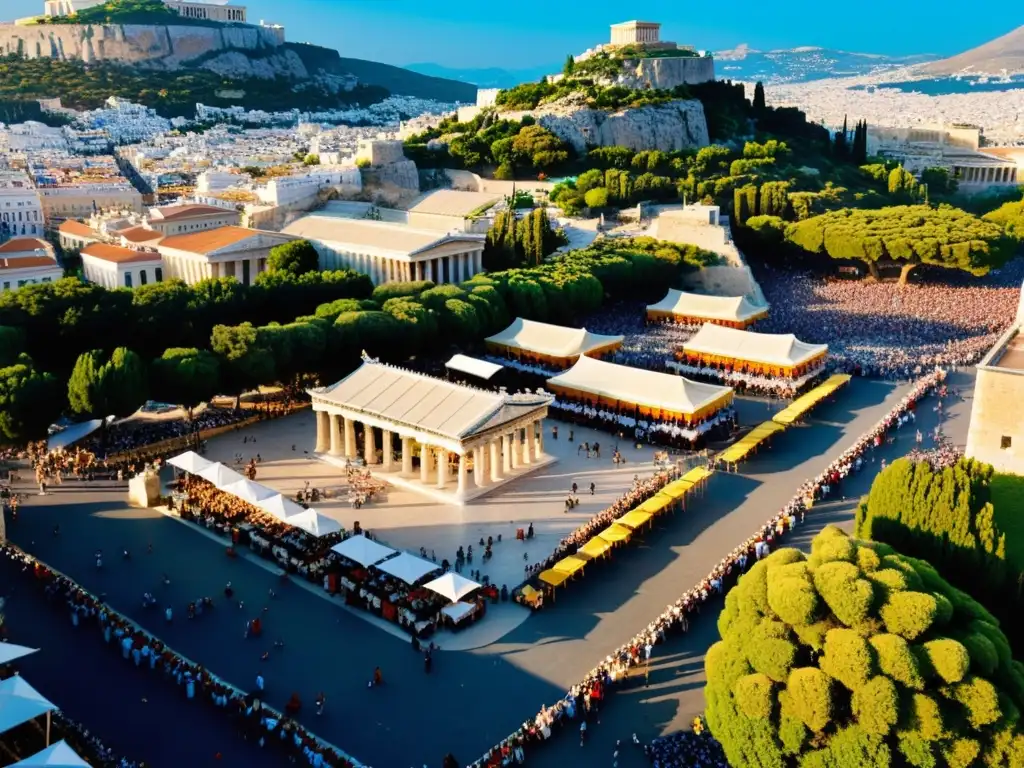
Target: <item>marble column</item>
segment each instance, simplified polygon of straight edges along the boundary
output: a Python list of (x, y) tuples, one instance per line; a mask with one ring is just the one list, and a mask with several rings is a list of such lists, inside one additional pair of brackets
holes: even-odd
[(425, 265), (425, 280), (430, 281), (434, 281), (432, 266), (432, 261), (428, 260), (422, 264)]
[(330, 415), (325, 411), (316, 411), (316, 424), (317, 428), (315, 450), (316, 453), (322, 453), (330, 449)]
[(508, 434), (504, 434), (501, 439), (502, 466), (505, 475), (510, 474), (512, 468), (511, 459), (511, 442)]
[(421, 443), (420, 448), (420, 481), (425, 485), (429, 483), (430, 475), (431, 451), (430, 447)]
[(486, 487), (488, 483), (486, 469), (485, 448), (479, 446), (473, 449), (474, 455), (474, 484), (480, 488)]
[(377, 454), (375, 436), (373, 427), (364, 423), (364, 457), (366, 465), (372, 465), (377, 464)]
[(448, 477), (448, 451), (445, 449), (438, 449), (437, 454), (437, 476), (436, 487), (440, 489), (444, 489), (446, 485)]
[(383, 440), (383, 470), (386, 472), (391, 472), (393, 468), (393, 449), (392, 432), (388, 430), (382, 430)]
[(483, 271), (482, 256), (482, 250), (478, 250), (475, 254), (475, 267), (474, 272), (479, 273)]
[(411, 475), (413, 471), (412, 439), (407, 437), (403, 437), (401, 442), (402, 448), (402, 475)]
[(415, 274), (415, 280), (419, 281), (423, 280), (423, 266), (421, 262), (417, 262), (414, 264)]
[(500, 442), (498, 438), (490, 440), (489, 450), (490, 482), (499, 482), (502, 478), (499, 468), (500, 466)]
[(340, 423), (342, 416), (335, 414), (330, 414), (330, 440), (329, 453), (333, 456), (338, 456), (342, 455), (341, 427)]
[(544, 424), (543, 420), (536, 421), (537, 427), (536, 458), (539, 460), (545, 457), (544, 446)]
[(512, 469), (519, 469), (521, 465), (522, 449), (520, 442), (520, 431), (518, 428), (512, 431), (510, 449), (510, 461)]
[(464, 495), (468, 488), (468, 455), (462, 454), (458, 458), (457, 492), (460, 495)]
[(522, 460), (521, 463), (524, 466), (529, 466), (532, 462), (534, 447), (533, 423), (532, 422), (524, 429), (524, 438), (521, 447)]
[(344, 455), (349, 458), (355, 458), (357, 454), (355, 427), (355, 420), (346, 417), (344, 420)]

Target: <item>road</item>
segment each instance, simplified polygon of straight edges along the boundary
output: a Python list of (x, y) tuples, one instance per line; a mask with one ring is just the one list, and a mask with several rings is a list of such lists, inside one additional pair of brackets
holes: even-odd
[[(82, 583), (185, 654), (240, 687), (251, 687), (258, 670), (266, 675), (270, 703), (281, 706), (294, 690), (308, 702), (322, 689), (328, 697), (327, 711), (321, 719), (307, 713), (299, 718), (325, 738), (377, 768), (438, 764), (448, 750), (467, 764), (582, 677), (600, 659), (629, 638), (790, 499), (802, 481), (813, 476), (897, 403), (907, 387), (857, 378), (833, 403), (821, 405), (809, 425), (779, 435), (772, 446), (744, 466), (744, 474), (715, 476), (706, 495), (685, 513), (669, 518), (607, 565), (561, 593), (557, 605), (535, 615), (499, 642), (475, 651), (439, 653), (429, 677), (409, 645), (294, 584), (281, 588), (276, 577), (245, 560), (228, 560), (221, 546), (179, 522), (149, 511), (126, 508), (123, 488), (66, 484), (47, 497), (32, 497), (18, 523), (7, 529), (12, 540)], [(616, 732), (638, 730), (644, 738), (676, 727), (686, 711), (699, 711), (701, 655), (712, 640), (713, 622), (707, 620), (686, 639), (693, 646), (661, 651), (650, 691), (658, 691), (657, 707), (611, 708), (633, 713)], [(160, 615), (140, 609), (141, 593), (159, 589), (160, 602), (172, 604), (180, 617), (187, 602), (205, 594), (218, 598), (229, 579), (248, 608), (221, 605), (198, 621), (166, 624)], [(265, 641), (243, 639), (244, 622), (267, 605)], [(278, 636), (286, 642), (285, 650), (261, 664), (259, 654)], [(380, 689), (366, 689), (366, 680), (379, 664), (388, 683)], [(573, 739), (562, 739), (536, 757), (555, 760)], [(109, 552), (107, 568), (98, 573), (92, 559), (97, 547)], [(113, 555), (125, 545), (138, 554), (126, 564)], [(58, 521), (64, 534), (56, 541), (49, 533)], [(595, 728), (595, 748), (610, 729)], [(171, 586), (159, 587), (162, 573), (170, 574)], [(273, 601), (266, 598), (271, 587), (282, 593)], [(154, 554), (143, 555), (148, 541), (154, 542)]]

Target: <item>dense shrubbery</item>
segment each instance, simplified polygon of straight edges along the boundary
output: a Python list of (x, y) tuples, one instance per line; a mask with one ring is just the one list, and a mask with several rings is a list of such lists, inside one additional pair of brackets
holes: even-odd
[(926, 463), (914, 463), (902, 458), (879, 474), (856, 513), (856, 535), (888, 543), (904, 552), (930, 561), (954, 584), (973, 595), (999, 617), (1015, 648), (1024, 649), (1024, 626), (1021, 619), (1024, 603), (1019, 588), (1024, 568), (1024, 524), (1020, 513), (1024, 506), (1024, 479), (994, 474), (990, 465), (964, 459), (953, 467), (936, 472)]
[(1006, 234), (1019, 242), (1024, 240), (1024, 200), (1006, 202), (999, 207), (983, 216), (984, 219), (1003, 227)]
[(887, 545), (853, 540), (831, 526), (814, 539), (810, 558), (795, 549), (781, 549), (754, 565), (728, 594), (718, 624), (722, 639), (709, 649), (706, 659), (707, 723), (733, 766), (841, 768), (1024, 766), (1024, 738), (1019, 731), (1020, 708), (1024, 706), (1024, 666), (1012, 659), (1010, 648), (995, 619), (978, 603), (946, 582), (929, 563), (898, 554)]
[(514, 209), (506, 208), (498, 213), (488, 232), (483, 254), (484, 268), (493, 271), (522, 265), (537, 266), (549, 255), (567, 242), (563, 231), (552, 229), (546, 209), (540, 208), (531, 211), (517, 220)]

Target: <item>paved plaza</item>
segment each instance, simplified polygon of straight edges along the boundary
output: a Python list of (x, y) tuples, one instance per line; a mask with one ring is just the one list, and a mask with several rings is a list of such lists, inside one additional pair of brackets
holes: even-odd
[[(429, 677), (409, 644), (296, 583), (281, 586), (277, 577), (258, 564), (225, 558), (223, 544), (210, 541), (191, 526), (153, 511), (127, 508), (124, 486), (65, 484), (46, 497), (30, 497), (18, 523), (8, 528), (12, 540), (72, 576), (186, 655), (242, 688), (251, 688), (257, 672), (265, 674), (271, 703), (281, 706), (294, 690), (308, 704), (298, 718), (320, 735), (377, 768), (438, 763), (448, 750), (466, 764), (582, 677), (594, 663), (630, 637), (792, 497), (798, 485), (818, 472), (897, 403), (908, 387), (857, 378), (833, 403), (821, 404), (808, 424), (777, 436), (772, 446), (742, 466), (742, 474), (717, 474), (705, 494), (683, 514), (658, 519), (654, 529), (616, 554), (612, 561), (560, 592), (557, 604), (524, 619), (501, 639), (468, 651), (442, 650)], [(561, 534), (615, 497), (614, 485), (627, 486), (646, 449), (630, 455), (624, 472), (616, 472), (609, 459), (568, 458), (506, 490), (516, 501), (496, 497), (479, 503), (488, 523), (468, 523), (475, 504), (458, 513), (394, 493), (388, 502), (360, 509), (361, 523), (398, 546), (422, 546), (419, 532), (431, 528), (415, 515), (438, 516), (442, 527), (475, 541), (483, 530), (514, 531), (515, 521), (530, 519), (550, 539), (538, 556)], [(646, 706), (624, 708), (614, 698), (601, 725), (594, 728), (594, 765), (612, 759), (599, 744), (602, 739), (626, 738), (636, 729), (643, 740), (683, 725), (700, 707), (703, 652), (714, 637), (714, 621), (700, 619), (691, 635), (658, 651), (651, 687), (630, 695)], [(260, 426), (248, 453), (259, 451), (264, 460), (258, 480), (273, 485), (277, 465), (282, 482), (298, 473), (289, 464), (333, 476), (328, 469), (302, 455), (275, 458), (272, 445), (291, 447), (290, 430), (299, 455), (312, 440), (312, 423), (304, 430), (300, 417)], [(598, 499), (573, 522), (563, 519), (561, 500), (573, 480), (589, 466), (606, 498)], [(218, 604), (214, 611), (191, 623), (177, 618), (169, 626), (158, 612), (139, 607), (143, 591), (154, 591), (181, 616), (186, 602), (210, 594)], [(579, 743), (568, 736), (531, 756), (531, 763), (564, 765)], [(267, 607), (263, 641), (243, 638), (244, 621)], [(237, 433), (210, 447), (229, 456), (244, 449)], [(230, 579), (247, 607), (225, 606), (220, 595)], [(327, 712), (318, 719), (308, 706), (320, 689), (327, 693)], [(383, 669), (386, 686), (368, 690), (365, 683), (377, 664)], [(98, 547), (110, 552), (108, 567), (98, 573), (91, 557)], [(259, 654), (277, 638), (285, 641), (285, 649), (260, 662)], [(139, 553), (127, 564), (113, 555), (124, 545)], [(526, 544), (505, 540), (495, 549), (518, 554)], [(895, 455), (908, 447), (908, 431), (888, 450)], [(58, 521), (64, 534), (55, 540), (49, 532)], [(342, 506), (327, 511), (348, 523)], [(812, 526), (825, 518), (820, 510), (807, 519)], [(843, 507), (835, 517), (849, 519), (851, 508)], [(866, 485), (874, 466), (856, 479)], [(169, 587), (159, 585), (164, 572), (172, 579)], [(148, 541), (154, 542), (154, 554), (143, 555)], [(768, 404), (743, 404), (767, 412)], [(609, 435), (597, 439), (610, 447)]]

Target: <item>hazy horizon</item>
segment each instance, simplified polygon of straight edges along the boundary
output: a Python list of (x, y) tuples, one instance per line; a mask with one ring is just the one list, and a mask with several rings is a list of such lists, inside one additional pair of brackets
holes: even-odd
[[(284, 6), (277, 0), (239, 0), (238, 4), (247, 6), (249, 22), (270, 21), (285, 25), (289, 41), (313, 43), (338, 50), (344, 56), (393, 64), (432, 63), (452, 68), (528, 68), (560, 61), (569, 53), (578, 53), (608, 38), (608, 24), (625, 20), (618, 4), (603, 0), (589, 2), (585, 19), (578, 18), (577, 6), (544, 6), (544, 17), (534, 12), (496, 13), (491, 6), (433, 4), (403, 0), (291, 0)], [(1008, 0), (990, 0), (983, 14), (960, 18), (951, 26), (947, 14), (936, 13), (935, 3), (915, 0), (897, 4), (882, 0), (865, 0), (840, 16), (832, 7), (804, 2), (769, 8), (749, 0), (734, 0), (725, 16), (708, 13), (695, 20), (691, 9), (667, 0), (652, 0), (645, 8), (643, 19), (662, 22), (662, 38), (706, 50), (732, 49), (743, 43), (758, 51), (810, 46), (873, 54), (904, 55), (929, 53), (944, 56), (956, 54), (1011, 31), (1014, 27), (1003, 20), (1019, 15), (1019, 2)], [(42, 0), (0, 0), (0, 12), (5, 20), (41, 13)], [(452, 44), (452, 36), (462, 36), (463, 44)]]

